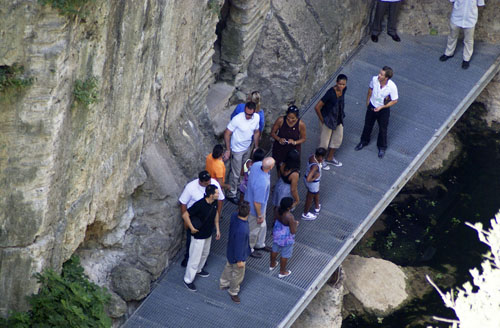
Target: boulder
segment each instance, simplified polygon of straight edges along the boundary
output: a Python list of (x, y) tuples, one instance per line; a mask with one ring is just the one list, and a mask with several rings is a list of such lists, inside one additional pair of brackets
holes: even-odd
[(120, 296), (113, 292), (110, 292), (111, 296), (111, 299), (109, 303), (106, 307), (106, 311), (108, 315), (112, 318), (119, 318), (123, 316), (127, 311), (127, 305), (126, 303)]
[(344, 286), (363, 306), (366, 311), (380, 317), (384, 317), (391, 313), (403, 305), (408, 296), (406, 289), (406, 277), (402, 269), (390, 262), (385, 260), (374, 258), (365, 258), (354, 255), (349, 255), (344, 261), (342, 265), (345, 272), (345, 277)]
[(151, 278), (150, 274), (127, 264), (120, 264), (111, 271), (111, 281), (113, 290), (126, 301), (140, 300), (147, 296), (150, 290), (150, 284)]

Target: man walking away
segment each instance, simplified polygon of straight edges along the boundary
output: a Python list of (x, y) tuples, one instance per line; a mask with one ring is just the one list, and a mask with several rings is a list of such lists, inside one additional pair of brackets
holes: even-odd
[(239, 305), (240, 299), (238, 295), (240, 290), (240, 285), (244, 279), (245, 271), (245, 263), (251, 252), (249, 244), (249, 229), (248, 218), (250, 210), (250, 206), (248, 202), (242, 201), (239, 206), (238, 211), (232, 214), (230, 222), (227, 249), (227, 262), (220, 278), (220, 289), (227, 289), (232, 301)]

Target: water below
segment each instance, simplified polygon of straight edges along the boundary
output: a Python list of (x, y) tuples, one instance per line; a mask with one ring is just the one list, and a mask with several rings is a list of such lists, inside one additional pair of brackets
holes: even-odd
[[(484, 244), (480, 243), (474, 230), (466, 226), (464, 222), (482, 222), (484, 227), (490, 228), (489, 220), (500, 210), (500, 135), (491, 133), (486, 134), (467, 130), (467, 124), (462, 123), (458, 134), (463, 144), (463, 152), (450, 168), (438, 178), (445, 188), (437, 192), (428, 192), (403, 189), (398, 198), (405, 201), (391, 204), (383, 214), (386, 230), (377, 232), (369, 246), (380, 253), (383, 258), (402, 266), (427, 266), (439, 271), (444, 275), (451, 275), (455, 280), (454, 287), (460, 286), (466, 281), (471, 281), (469, 270), (475, 267), (480, 267), (482, 256), (488, 249)], [(449, 327), (430, 319), (434, 315), (447, 318), (455, 318), (454, 312), (446, 308), (437, 292), (433, 291), (422, 299), (417, 299), (383, 320), (375, 318), (362, 318), (351, 315), (343, 321), (342, 328), (401, 327)], [(457, 270), (449, 271), (449, 264)], [(439, 278), (436, 283), (440, 285)]]

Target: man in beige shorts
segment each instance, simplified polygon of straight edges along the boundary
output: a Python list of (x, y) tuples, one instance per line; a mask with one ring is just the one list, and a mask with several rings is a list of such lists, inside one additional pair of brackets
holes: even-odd
[(328, 163), (338, 167), (343, 166), (341, 162), (337, 160), (334, 156), (335, 151), (339, 148), (342, 143), (343, 137), (343, 119), (345, 118), (344, 107), (344, 96), (346, 91), (347, 75), (341, 74), (337, 77), (336, 84), (328, 90), (315, 107), (320, 123), (321, 134), (320, 135), (320, 147), (328, 149), (328, 152), (325, 160), (326, 164), (321, 168), (324, 170), (330, 170)]

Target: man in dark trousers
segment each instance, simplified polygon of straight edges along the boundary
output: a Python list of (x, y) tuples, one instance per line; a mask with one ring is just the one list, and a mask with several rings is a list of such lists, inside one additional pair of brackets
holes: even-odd
[(375, 14), (371, 27), (371, 38), (373, 42), (378, 42), (378, 36), (382, 30), (381, 26), (384, 15), (388, 11), (387, 33), (391, 36), (394, 41), (399, 42), (401, 41), (400, 37), (398, 36), (396, 27), (397, 25), (397, 18), (400, 4), (401, 0), (377, 0)]
[(205, 263), (210, 251), (212, 233), (215, 225), (216, 233), (216, 240), (220, 240), (219, 217), (217, 209), (217, 200), (219, 196), (219, 191), (217, 186), (211, 184), (206, 187), (204, 197), (192, 205), (182, 216), (185, 224), (191, 232), (191, 241), (189, 251), (189, 258), (184, 277), (184, 285), (191, 291), (197, 291), (193, 282), (196, 276), (208, 277), (209, 273), (203, 270)]
[(238, 212), (233, 213), (231, 217), (229, 231), (227, 247), (227, 262), (223, 272), (220, 278), (220, 289), (227, 289), (232, 301), (238, 304), (240, 303), (239, 293), (240, 287), (245, 275), (245, 263), (251, 252), (249, 244), (249, 229), (248, 218), (250, 211), (250, 204), (246, 201), (242, 201), (238, 208)]
[(378, 121), (379, 131), (377, 144), (379, 151), (377, 156), (381, 159), (384, 157), (387, 146), (387, 130), (389, 122), (390, 112), (390, 107), (394, 105), (398, 102), (398, 90), (396, 85), (391, 79), (393, 75), (393, 71), (389, 66), (384, 66), (377, 76), (373, 76), (370, 82), (366, 101), (367, 107), (364, 126), (360, 142), (355, 148), (356, 151), (360, 150), (369, 143), (371, 134), (375, 121)]

